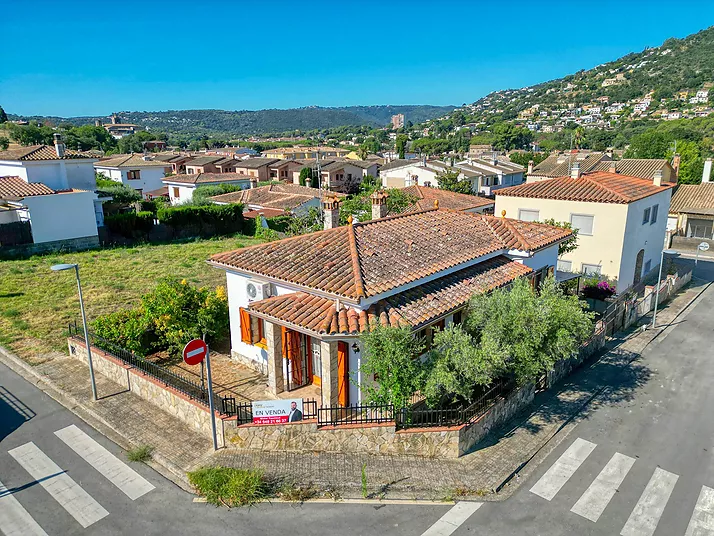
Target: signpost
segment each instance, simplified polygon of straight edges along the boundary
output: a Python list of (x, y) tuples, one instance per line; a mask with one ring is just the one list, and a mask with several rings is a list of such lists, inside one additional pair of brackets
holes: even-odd
[(697, 265), (698, 261), (699, 252), (702, 251), (708, 251), (710, 247), (708, 243), (706, 242), (702, 242), (698, 245), (697, 250), (697, 252), (695, 258), (695, 266)]
[(216, 429), (214, 403), (213, 396), (210, 360), (210, 353), (207, 345), (202, 339), (193, 339), (186, 344), (183, 351), (183, 358), (186, 363), (190, 365), (195, 365), (201, 363), (205, 358), (207, 373), (209, 405), (211, 420), (213, 443), (214, 451), (218, 450)]
[(303, 403), (302, 399), (288, 399), (284, 400), (274, 400), (256, 401), (252, 402), (253, 424), (279, 424), (291, 422), (297, 422), (303, 420)]

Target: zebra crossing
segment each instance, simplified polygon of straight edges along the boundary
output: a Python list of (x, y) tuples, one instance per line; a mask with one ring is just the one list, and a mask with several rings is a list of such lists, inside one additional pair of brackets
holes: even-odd
[[(620, 536), (653, 536), (678, 481), (679, 476), (657, 466), (620, 531)], [(635, 464), (636, 459), (621, 453), (615, 453), (592, 482), (573, 505), (570, 511), (592, 522), (597, 523)], [(548, 501), (552, 500), (584, 463), (598, 445), (578, 437), (530, 489), (530, 492)], [(684, 536), (714, 536), (714, 489), (703, 485)]]
[[(30, 441), (7, 452), (32, 479), (23, 488), (37, 484), (83, 528), (87, 528), (111, 514), (107, 510), (49, 456), (38, 447), (34, 442)], [(154, 489), (153, 485), (75, 425), (71, 425), (55, 432), (55, 436), (64, 444), (117, 488), (132, 501), (140, 498)], [(47, 536), (52, 532), (50, 527), (42, 527), (32, 516), (27, 508), (33, 509), (31, 505), (23, 505), (16, 496), (16, 490), (10, 489), (0, 481), (0, 532), (5, 536)]]

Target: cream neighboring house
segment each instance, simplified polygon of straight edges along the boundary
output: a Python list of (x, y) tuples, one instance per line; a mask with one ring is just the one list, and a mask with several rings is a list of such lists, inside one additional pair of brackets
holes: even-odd
[(142, 193), (156, 190), (162, 187), (162, 181), (166, 175), (172, 173), (172, 167), (168, 162), (156, 161), (150, 156), (146, 155), (130, 154), (131, 155), (115, 155), (95, 163), (94, 167), (96, 171), (110, 180), (121, 183)]
[(627, 176), (617, 173), (599, 171), (531, 183), (521, 185), (496, 192), (496, 214), (504, 214), (525, 221), (543, 221), (551, 218), (558, 222), (568, 222), (578, 229), (578, 249), (562, 256), (558, 262), (558, 271), (600, 274), (617, 280), (618, 293), (639, 282), (645, 275), (657, 267), (663, 247), (673, 184), (663, 182), (660, 171), (651, 179)]
[[(167, 188), (167, 194), (172, 205), (187, 203), (193, 201), (193, 194), (196, 188), (200, 186), (213, 186), (225, 184), (235, 185), (243, 189), (247, 189), (251, 188), (251, 181), (256, 181), (245, 175), (234, 173), (202, 173), (198, 174), (190, 174), (174, 175), (167, 177), (162, 180), (163, 186)], [(161, 188), (155, 192), (158, 197)]]
[[(252, 178), (256, 181), (262, 182), (271, 180), (271, 166), (275, 165), (279, 160), (275, 158), (248, 158), (243, 160), (237, 161), (234, 169), (236, 173), (245, 175)], [(277, 180), (277, 176), (273, 178)]]
[(462, 312), (472, 295), (508, 285), (519, 277), (531, 277), (535, 284), (556, 267), (558, 244), (572, 235), (569, 231), (546, 225), (436, 208), (385, 218), (387, 197), (383, 191), (372, 196), (374, 220), (338, 227), (340, 198), (333, 195), (322, 200), (326, 230), (214, 255), (208, 263), (226, 272), (232, 359), (266, 373), (271, 392), (295, 391), (295, 398), (306, 394), (320, 398), (323, 406), (345, 406), (363, 401), (362, 387), (376, 379), (362, 376), (360, 368), (364, 355), (359, 336), (377, 322), (387, 325), (406, 327), (429, 342), (436, 330), (461, 321)]
[(376, 162), (371, 161), (353, 160), (345, 160), (341, 161), (335, 161), (325, 165), (321, 165), (322, 187), (336, 192), (345, 193), (351, 193), (357, 190), (364, 177), (370, 175), (377, 178), (379, 166)]
[(350, 151), (346, 149), (322, 146), (317, 147), (296, 147), (286, 148), (284, 147), (266, 150), (262, 152), (262, 157), (273, 159), (310, 159), (336, 157), (345, 157)]

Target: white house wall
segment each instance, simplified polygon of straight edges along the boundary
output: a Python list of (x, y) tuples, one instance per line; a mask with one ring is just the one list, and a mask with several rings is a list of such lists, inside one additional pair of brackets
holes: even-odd
[(94, 204), (96, 196), (93, 192), (77, 192), (73, 193), (26, 197), (23, 202), (28, 207), (34, 243), (38, 243), (94, 236), (98, 235)]
[[(165, 168), (157, 166), (146, 167), (118, 168), (109, 168), (96, 166), (97, 171), (105, 175), (112, 180), (119, 182), (131, 188), (145, 192), (156, 190), (164, 186), (163, 181), (166, 172)], [(132, 170), (140, 170), (140, 178), (129, 180), (127, 173)]]
[(68, 160), (63, 161), (66, 172), (67, 184), (69, 188), (93, 191), (97, 188), (96, 184), (95, 171), (93, 164), (94, 160)]
[[(667, 190), (656, 195), (645, 198), (630, 204), (624, 236), (624, 244), (622, 258), (618, 280), (618, 291), (631, 286), (634, 280), (634, 273), (637, 255), (641, 248), (645, 250), (643, 261), (643, 270), (649, 260), (652, 269), (659, 265), (661, 252), (664, 247), (664, 239), (666, 231), (668, 213), (671, 195), (671, 190)], [(650, 208), (655, 205), (659, 205), (656, 224), (642, 224), (643, 215), (646, 208)]]
[(12, 162), (8, 161), (0, 163), (0, 176), (18, 176), (27, 182), (32, 183), (42, 183), (51, 188), (57, 190), (63, 190), (69, 188), (64, 161), (59, 160), (55, 161), (22, 161)]

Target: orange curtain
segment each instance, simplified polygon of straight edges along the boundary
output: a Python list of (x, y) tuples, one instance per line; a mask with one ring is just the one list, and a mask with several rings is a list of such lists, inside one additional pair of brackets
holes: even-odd
[(248, 344), (252, 344), (251, 321), (249, 313), (244, 309), (240, 307), (240, 321), (241, 337), (241, 341)]

